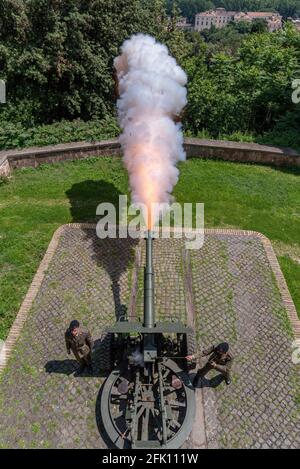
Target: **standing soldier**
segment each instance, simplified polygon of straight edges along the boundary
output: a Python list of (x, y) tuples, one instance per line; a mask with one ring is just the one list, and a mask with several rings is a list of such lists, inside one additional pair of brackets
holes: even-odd
[[(210, 370), (215, 369), (220, 372), (223, 376), (227, 385), (231, 384), (231, 370), (233, 359), (232, 355), (229, 352), (229, 347), (228, 343), (222, 343), (217, 346), (213, 346), (207, 349), (202, 351), (202, 356), (206, 356), (210, 355), (209, 359), (205, 366), (198, 370), (197, 374), (194, 379), (193, 383), (194, 387), (196, 387), (200, 378), (204, 377)], [(187, 359), (191, 360), (195, 358), (195, 356), (188, 356)]]
[(91, 353), (93, 346), (93, 340), (91, 335), (89, 331), (85, 331), (80, 328), (80, 323), (76, 320), (72, 320), (70, 325), (65, 334), (66, 349), (68, 354), (72, 351), (76, 359), (80, 365), (79, 373), (83, 372), (86, 367), (93, 373)]

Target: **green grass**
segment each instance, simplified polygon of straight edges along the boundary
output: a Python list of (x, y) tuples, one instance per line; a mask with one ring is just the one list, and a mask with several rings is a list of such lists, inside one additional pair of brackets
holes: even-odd
[(40, 424), (38, 423), (33, 423), (31, 427), (32, 432), (36, 434), (40, 432)]
[[(59, 163), (34, 169), (16, 170), (8, 182), (0, 181), (0, 338), (5, 338), (26, 292), (56, 228), (65, 223), (94, 220), (97, 205), (102, 201), (117, 203), (119, 194), (128, 194), (128, 179), (120, 158), (92, 158), (83, 161)], [(207, 227), (235, 227), (262, 232), (273, 241), (279, 260), (298, 310), (300, 312), (299, 274), (300, 244), (300, 198), (299, 171), (273, 169), (274, 168), (217, 161), (206, 161), (194, 159), (179, 165), (180, 171), (180, 179), (175, 189), (174, 194), (178, 202), (205, 202), (205, 223)]]

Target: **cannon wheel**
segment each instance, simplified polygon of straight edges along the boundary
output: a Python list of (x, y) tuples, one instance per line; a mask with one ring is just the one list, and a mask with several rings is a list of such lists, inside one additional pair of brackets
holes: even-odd
[[(192, 429), (196, 407), (194, 390), (189, 378), (173, 360), (168, 360), (158, 365), (158, 380), (149, 391), (149, 385), (143, 383), (142, 369), (136, 368), (132, 381), (128, 383), (128, 391), (123, 394), (117, 392), (124, 378), (120, 370), (115, 370), (109, 375), (102, 388), (101, 401), (101, 415), (105, 430), (109, 438), (118, 449), (131, 448), (160, 448), (179, 449), (188, 437)], [(174, 379), (180, 382), (179, 388), (173, 386)]]
[(114, 334), (110, 333), (105, 333), (103, 334), (102, 334), (100, 346), (99, 350), (100, 362), (100, 369), (106, 371), (111, 371), (114, 365)]

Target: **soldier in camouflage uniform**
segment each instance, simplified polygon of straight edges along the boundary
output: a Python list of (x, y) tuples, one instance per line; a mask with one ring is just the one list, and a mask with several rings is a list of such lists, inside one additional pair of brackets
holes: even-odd
[[(229, 352), (229, 347), (228, 343), (222, 343), (217, 346), (213, 346), (207, 349), (202, 351), (202, 356), (206, 356), (210, 355), (209, 359), (205, 366), (198, 370), (197, 374), (194, 379), (193, 384), (195, 387), (198, 385), (199, 379), (205, 376), (210, 370), (214, 369), (220, 372), (223, 376), (227, 385), (231, 384), (231, 370), (233, 359), (232, 355)], [(187, 359), (190, 360), (195, 358), (195, 356), (188, 356)]]
[(81, 372), (87, 367), (91, 372), (93, 371), (92, 364), (92, 360), (91, 353), (93, 346), (93, 340), (91, 335), (89, 331), (85, 331), (81, 329), (78, 321), (75, 320), (71, 322), (69, 327), (65, 333), (65, 340), (67, 352), (69, 355), (71, 350), (79, 364), (80, 364), (80, 368), (79, 372)]

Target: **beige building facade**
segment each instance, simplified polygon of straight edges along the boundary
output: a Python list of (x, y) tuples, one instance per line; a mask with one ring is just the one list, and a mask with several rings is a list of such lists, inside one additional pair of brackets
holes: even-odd
[(219, 28), (226, 26), (229, 22), (234, 21), (235, 12), (226, 11), (224, 8), (217, 8), (216, 10), (212, 10), (202, 13), (198, 13), (195, 17), (195, 31), (201, 31), (207, 29), (211, 29), (212, 26)]
[(195, 18), (195, 31), (202, 31), (206, 29), (211, 29), (212, 25), (217, 28), (221, 28), (227, 25), (231, 22), (235, 22), (242, 21), (252, 22), (258, 19), (262, 19), (266, 21), (268, 26), (269, 31), (272, 32), (282, 28), (282, 18), (279, 13), (269, 12), (241, 12), (227, 11), (223, 8), (218, 8), (215, 10), (211, 10), (206, 12), (198, 13)]
[(295, 19), (297, 20), (292, 20), (292, 22), (298, 31), (300, 31), (300, 19)]

